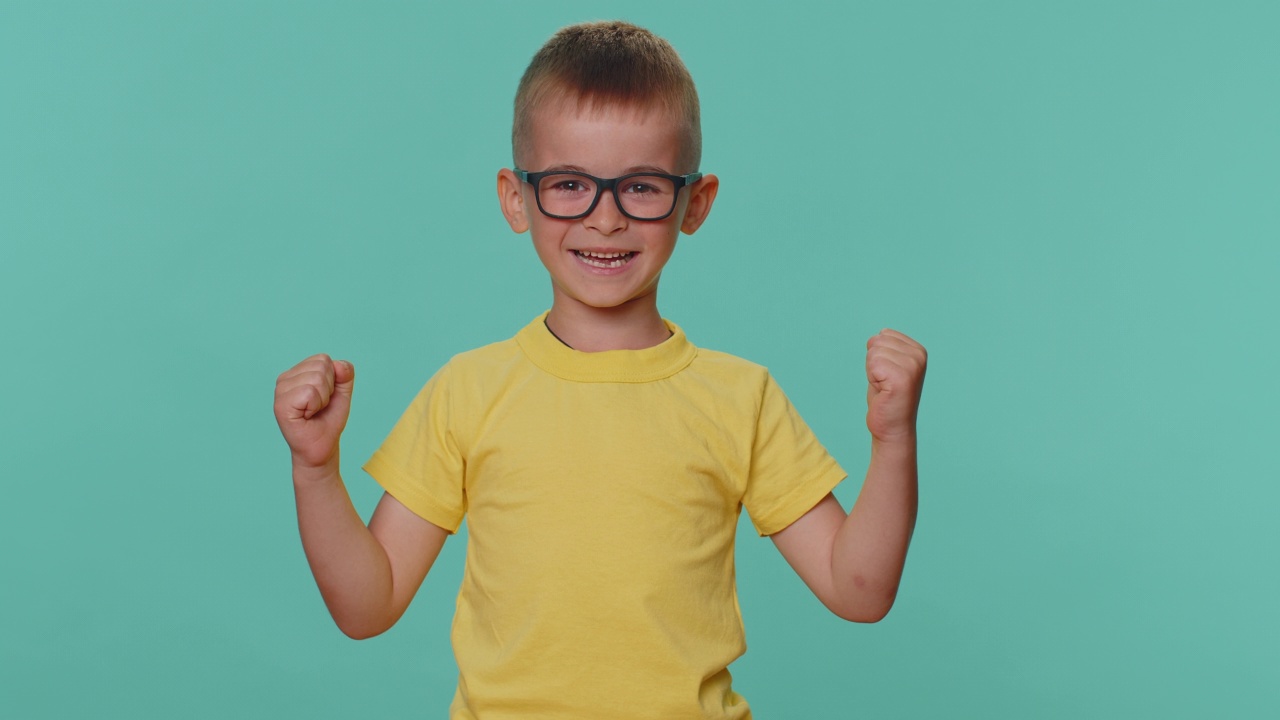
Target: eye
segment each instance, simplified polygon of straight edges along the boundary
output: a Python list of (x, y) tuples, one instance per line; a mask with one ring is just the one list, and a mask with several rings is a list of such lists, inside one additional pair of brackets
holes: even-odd
[(660, 192), (656, 186), (642, 181), (634, 181), (628, 183), (623, 190), (624, 193), (636, 195), (651, 194)]
[(552, 175), (544, 179), (541, 187), (541, 191), (556, 193), (564, 195), (573, 195), (588, 194), (594, 192), (594, 185), (588, 182), (584, 177), (571, 175)]

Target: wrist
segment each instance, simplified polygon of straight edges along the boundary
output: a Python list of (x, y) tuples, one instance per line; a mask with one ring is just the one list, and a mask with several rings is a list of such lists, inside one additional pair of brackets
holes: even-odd
[(311, 464), (295, 456), (292, 465), (292, 473), (295, 484), (304, 483), (313, 483), (322, 482), (327, 480), (340, 479), (340, 466), (338, 454), (336, 452), (331, 458), (317, 465)]
[(872, 436), (872, 454), (878, 456), (909, 458), (914, 458), (916, 454), (917, 438), (914, 429), (907, 432), (884, 437)]

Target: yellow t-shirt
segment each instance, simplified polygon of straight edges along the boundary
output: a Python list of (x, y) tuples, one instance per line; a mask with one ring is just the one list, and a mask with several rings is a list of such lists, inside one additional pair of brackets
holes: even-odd
[(557, 340), (544, 326), (544, 313), (511, 339), (457, 355), (431, 378), (364, 468), (393, 496), (423, 518), (453, 533), (467, 516), (469, 542), (451, 638), (461, 675), (449, 716), (453, 720), (750, 718), (748, 704), (730, 686), (729, 664), (746, 651), (736, 592), (733, 547), (739, 511), (744, 505), (761, 536), (782, 530), (821, 500), (846, 475), (803, 422), (765, 368), (730, 355), (694, 347), (674, 323), (671, 337), (653, 348), (589, 353), (574, 351)]

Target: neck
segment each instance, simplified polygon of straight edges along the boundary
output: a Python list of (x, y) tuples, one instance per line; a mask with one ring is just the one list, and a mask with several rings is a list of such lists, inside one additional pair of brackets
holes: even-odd
[(552, 333), (573, 349), (585, 352), (598, 352), (610, 350), (637, 350), (656, 346), (672, 336), (656, 308), (656, 298), (651, 295), (617, 307), (597, 308), (574, 302), (562, 302), (558, 296), (545, 321)]

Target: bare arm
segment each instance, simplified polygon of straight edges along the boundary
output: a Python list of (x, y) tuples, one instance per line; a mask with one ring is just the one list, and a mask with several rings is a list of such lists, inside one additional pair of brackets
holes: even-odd
[(887, 615), (896, 598), (916, 517), (917, 499), (916, 467), (914, 449), (910, 453), (897, 449), (882, 451), (873, 446), (872, 459), (858, 499), (848, 517), (833, 494), (829, 494), (812, 509), (791, 525), (771, 537), (780, 552), (824, 605), (840, 618), (860, 622), (875, 622)]
[(915, 421), (927, 359), (924, 348), (903, 334), (888, 329), (868, 342), (868, 427), (872, 435), (872, 455), (866, 478), (854, 507), (848, 516), (831, 493), (792, 525), (771, 536), (783, 556), (825, 606), (838, 616), (851, 621), (876, 622), (887, 614), (895, 601), (917, 513), (918, 493)]
[(404, 613), (438, 555), (448, 535), (447, 531), (419, 517), (390, 495), (384, 493), (368, 526), (364, 525), (352, 504), (341, 478), (336, 472), (318, 478), (308, 477), (295, 468), (294, 481), (299, 528), (307, 559), (326, 605), (339, 628), (348, 636), (359, 639), (375, 636), (389, 629)]
[(402, 615), (438, 555), (448, 533), (410, 511), (385, 493), (366, 528), (351, 502), (338, 470), (338, 441), (349, 413), (355, 371), (349, 363), (334, 362), (326, 355), (316, 355), (283, 373), (277, 380), (275, 411), (282, 432), (291, 449), (298, 523), (304, 549), (324, 601), (339, 628), (351, 638), (368, 638), (389, 629)]

